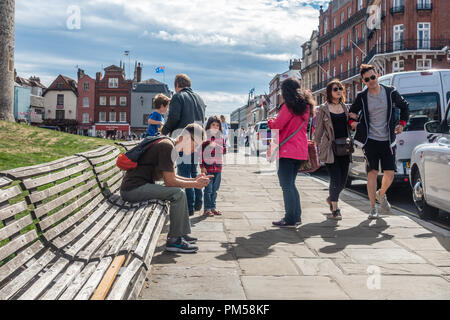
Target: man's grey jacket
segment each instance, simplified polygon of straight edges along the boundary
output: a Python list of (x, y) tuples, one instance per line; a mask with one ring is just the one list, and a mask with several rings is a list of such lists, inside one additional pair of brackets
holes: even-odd
[(195, 122), (203, 124), (205, 115), (205, 110), (206, 106), (200, 96), (194, 92), (191, 88), (184, 88), (173, 96), (170, 103), (167, 121), (162, 130), (162, 135), (169, 135), (178, 129), (184, 129), (187, 125)]

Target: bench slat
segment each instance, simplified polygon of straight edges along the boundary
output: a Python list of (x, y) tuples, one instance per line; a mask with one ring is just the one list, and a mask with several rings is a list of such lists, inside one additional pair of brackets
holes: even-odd
[(138, 275), (137, 278), (134, 283), (130, 293), (127, 299), (128, 300), (137, 300), (140, 293), (144, 285), (144, 282), (146, 278), (147, 272), (145, 268), (141, 268), (141, 270)]
[(130, 284), (134, 276), (138, 273), (139, 269), (144, 265), (140, 260), (135, 258), (126, 268), (122, 275), (119, 278), (107, 298), (107, 300), (119, 300), (123, 299)]
[(89, 159), (91, 163), (91, 164), (95, 166), (96, 164), (101, 163), (115, 159), (114, 160), (114, 164), (116, 159), (120, 153), (120, 150), (116, 149), (115, 150), (113, 149), (111, 154), (106, 155), (101, 157)]
[(105, 254), (111, 247), (112, 244), (123, 234), (125, 229), (128, 225), (133, 216), (132, 210), (127, 210), (123, 209), (121, 210), (125, 210), (125, 216), (121, 222), (108, 237), (107, 239), (101, 246), (92, 256), (91, 259), (98, 259), (102, 258)]
[(129, 236), (134, 229), (139, 220), (140, 221), (144, 214), (144, 208), (138, 210), (134, 209), (131, 210), (132, 214), (128, 215), (132, 215), (132, 219), (130, 223), (128, 225), (124, 232), (121, 233), (120, 236), (116, 237), (113, 242), (106, 255), (114, 255), (118, 254), (120, 249), (122, 245)]
[(114, 161), (110, 162), (101, 166), (95, 167), (94, 171), (98, 174), (105, 171), (105, 170), (109, 170), (107, 169), (114, 167), (112, 166), (116, 166), (116, 162), (112, 162)]
[(67, 169), (41, 177), (34, 179), (28, 179), (24, 180), (24, 184), (27, 189), (33, 189), (43, 185), (57, 181), (75, 174), (83, 171), (90, 168), (90, 164), (84, 159), (80, 158), (87, 162), (78, 164), (74, 167)]
[(110, 289), (121, 267), (125, 261), (125, 255), (115, 257), (112, 263), (98, 286), (96, 290), (90, 300), (104, 300)]
[(157, 221), (162, 211), (162, 207), (158, 205), (157, 206), (153, 206), (153, 208), (148, 207), (146, 208), (151, 210), (151, 216), (141, 237), (135, 251), (135, 255), (142, 260), (143, 260), (145, 254), (145, 250), (149, 244), (151, 238)]
[(1, 188), (11, 183), (13, 181), (5, 177), (0, 177), (0, 188)]
[(0, 300), (8, 300), (13, 296), (26, 284), (42, 270), (46, 265), (52, 261), (55, 256), (51, 251), (47, 251), (36, 261), (27, 269), (19, 274), (14, 280), (10, 282), (4, 287), (0, 291)]
[(44, 248), (43, 244), (39, 241), (37, 241), (21, 252), (15, 257), (2, 266), (0, 268), (0, 283), (12, 274), (21, 267), (34, 256)]
[(96, 180), (92, 180), (83, 185), (78, 187), (67, 193), (62, 196), (60, 196), (53, 200), (47, 203), (37, 206), (34, 212), (37, 218), (41, 217), (56, 208), (64, 204), (78, 196), (84, 192), (90, 190), (93, 186), (97, 185)]
[(37, 299), (56, 277), (69, 263), (69, 260), (64, 258), (60, 258), (57, 262), (38, 279), (25, 293), (18, 298), (18, 300), (33, 300)]
[(13, 177), (16, 179), (25, 179), (30, 177), (47, 173), (53, 171), (59, 170), (81, 162), (86, 161), (84, 158), (76, 156), (69, 156), (69, 157), (58, 159), (51, 162), (46, 163), (28, 167), (23, 167), (9, 170), (2, 173)]
[(94, 150), (88, 151), (83, 153), (79, 153), (75, 155), (86, 157), (89, 158), (94, 158), (102, 156), (115, 149), (116, 149), (116, 147), (112, 145), (106, 145)]
[(29, 243), (38, 238), (38, 236), (35, 229), (32, 230), (18, 237), (4, 245), (5, 246), (0, 247), (0, 260), (2, 260), (6, 258), (20, 249), (25, 246)]
[(123, 218), (126, 211), (120, 210), (118, 214), (109, 222), (102, 232), (93, 239), (86, 248), (77, 255), (77, 257), (83, 260), (89, 260), (94, 253), (97, 248), (105, 241), (114, 230)]
[(83, 269), (81, 273), (77, 274), (74, 280), (73, 281), (58, 299), (59, 300), (72, 300), (84, 285), (86, 282), (94, 272), (99, 262), (91, 262)]
[(151, 261), (153, 257), (159, 238), (159, 237), (164, 226), (167, 218), (167, 214), (165, 212), (160, 215), (160, 218), (153, 232), (153, 236), (149, 245), (148, 246), (147, 252), (143, 260), (145, 265), (149, 270), (151, 266)]
[(108, 171), (105, 173), (98, 176), (98, 180), (103, 183), (105, 180), (109, 178), (115, 174), (119, 173), (120, 171), (121, 170), (117, 167), (113, 169)]
[(98, 208), (81, 223), (72, 230), (67, 234), (62, 237), (54, 239), (53, 244), (59, 248), (59, 249), (69, 244), (92, 225), (108, 208), (110, 206), (107, 202), (103, 202)]
[(112, 186), (109, 187), (110, 192), (113, 193), (119, 189), (121, 185), (122, 181), (122, 177), (120, 177), (120, 179), (117, 183)]
[(66, 182), (62, 183), (41, 191), (36, 191), (29, 195), (29, 198), (32, 204), (42, 200), (52, 196), (60, 192), (76, 185), (85, 181), (88, 181), (91, 177), (95, 176), (93, 171), (90, 171), (85, 173), (80, 176), (73, 178)]
[(8, 189), (2, 190), (0, 190), (0, 203), (2, 203), (8, 201), (8, 200), (21, 194), (22, 192), (18, 186), (14, 186), (14, 187)]
[(119, 208), (117, 207), (113, 207), (107, 210), (109, 211), (103, 216), (101, 220), (96, 223), (92, 228), (77, 241), (67, 249), (65, 251), (66, 254), (73, 258), (75, 257), (77, 253), (85, 247), (98, 233), (112, 218), (115, 213)]
[(150, 210), (145, 210), (145, 207), (138, 210), (143, 210), (144, 211), (135, 227), (133, 229), (126, 241), (123, 244), (119, 252), (123, 253), (127, 252), (126, 253), (130, 252), (133, 246), (139, 237), (143, 228), (144, 228), (145, 224), (150, 213)]
[(76, 261), (69, 266), (66, 271), (60, 279), (43, 295), (42, 300), (57, 300), (60, 295), (67, 289), (69, 285), (80, 272), (84, 266), (83, 262)]
[(78, 199), (69, 205), (65, 207), (64, 207), (59, 211), (47, 217), (39, 222), (39, 226), (40, 226), (42, 230), (45, 230), (53, 224), (54, 224), (61, 220), (72, 213), (74, 211), (92, 199), (93, 195), (97, 194), (97, 191), (94, 189), (82, 197)]
[(12, 235), (14, 235), (27, 226), (33, 223), (33, 221), (30, 215), (27, 215), (18, 220), (16, 220), (8, 225), (0, 229), (0, 239), (5, 239)]
[(95, 290), (103, 277), (103, 276), (110, 265), (112, 261), (112, 257), (107, 257), (103, 259), (102, 259), (94, 272), (74, 299), (75, 300), (89, 300)]
[(25, 201), (23, 201), (12, 205), (7, 205), (5, 208), (1, 209), (0, 210), (0, 220), (5, 220), (16, 215), (17, 214), (25, 211), (29, 208), (28, 207)]

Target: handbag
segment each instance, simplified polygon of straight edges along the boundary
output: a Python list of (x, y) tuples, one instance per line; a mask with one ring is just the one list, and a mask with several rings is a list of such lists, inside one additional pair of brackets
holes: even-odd
[[(305, 161), (303, 161), (298, 171), (300, 173), (310, 173), (315, 171), (319, 169), (320, 167), (319, 155), (319, 151), (316, 143), (312, 140), (308, 139), (307, 143), (308, 147), (308, 159)], [(312, 125), (311, 128), (312, 130)]]
[(338, 156), (347, 156), (351, 155), (354, 151), (354, 143), (352, 138), (350, 137), (344, 138), (346, 137), (342, 138), (339, 138), (335, 139), (332, 143), (332, 149), (335, 155)]
[(266, 155), (267, 161), (271, 163), (272, 162), (274, 161), (274, 157), (278, 152), (279, 148), (280, 148), (294, 136), (299, 132), (304, 125), (306, 121), (306, 119), (299, 128), (282, 142), (280, 145), (277, 145), (272, 141), (269, 146), (267, 150)]

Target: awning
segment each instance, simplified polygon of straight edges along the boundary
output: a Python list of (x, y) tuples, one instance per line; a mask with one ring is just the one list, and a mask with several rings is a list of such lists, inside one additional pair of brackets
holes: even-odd
[(111, 131), (115, 130), (120, 131), (124, 131), (129, 132), (130, 126), (129, 124), (95, 124), (95, 130), (98, 131)]

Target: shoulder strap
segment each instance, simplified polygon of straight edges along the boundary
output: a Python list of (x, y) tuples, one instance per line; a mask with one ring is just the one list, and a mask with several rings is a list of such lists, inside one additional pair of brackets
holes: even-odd
[(282, 146), (287, 142), (294, 136), (299, 132), (304, 125), (307, 120), (304, 120), (300, 127), (293, 133), (282, 142), (279, 146), (280, 147)]

